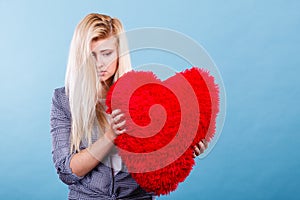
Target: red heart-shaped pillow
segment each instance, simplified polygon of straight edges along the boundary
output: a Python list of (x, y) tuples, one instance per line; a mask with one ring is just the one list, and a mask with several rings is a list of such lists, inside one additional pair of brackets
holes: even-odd
[(219, 91), (213, 77), (205, 70), (194, 67), (171, 77), (164, 81), (159, 80), (152, 72), (131, 71), (122, 76), (110, 89), (108, 93), (106, 103), (108, 107), (107, 112), (108, 113), (115, 109), (121, 109), (125, 114), (127, 129), (126, 133), (121, 135), (116, 138), (115, 143), (119, 148), (119, 153), (132, 176), (142, 188), (149, 192), (154, 192), (156, 195), (167, 194), (176, 189), (179, 183), (184, 181), (192, 169), (195, 163), (193, 156), (193, 147), (203, 139), (210, 141), (215, 132), (215, 126), (217, 114), (219, 110)]

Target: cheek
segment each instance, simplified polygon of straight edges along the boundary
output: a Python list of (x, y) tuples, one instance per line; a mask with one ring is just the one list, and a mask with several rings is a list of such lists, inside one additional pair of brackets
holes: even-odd
[(118, 63), (117, 59), (113, 59), (115, 60), (110, 61), (109, 65), (108, 70), (109, 71), (113, 73), (116, 71)]
[(113, 73), (115, 73), (116, 72), (118, 63), (117, 60), (115, 60), (111, 63), (110, 67), (110, 71)]

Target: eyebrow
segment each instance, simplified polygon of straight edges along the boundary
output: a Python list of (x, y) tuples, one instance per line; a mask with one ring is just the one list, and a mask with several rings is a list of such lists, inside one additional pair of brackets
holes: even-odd
[[(114, 49), (113, 49), (107, 48), (109, 49), (105, 49), (98, 51), (101, 53), (108, 51), (114, 51)], [(97, 52), (97, 50), (96, 50), (92, 52)]]

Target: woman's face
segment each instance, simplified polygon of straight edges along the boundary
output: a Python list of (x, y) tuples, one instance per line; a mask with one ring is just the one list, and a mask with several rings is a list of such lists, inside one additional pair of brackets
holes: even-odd
[(110, 37), (106, 39), (102, 39), (94, 40), (91, 43), (91, 49), (93, 57), (94, 58), (96, 63), (97, 75), (101, 82), (105, 82), (111, 78), (115, 73), (117, 69), (118, 61), (117, 41), (115, 37)]

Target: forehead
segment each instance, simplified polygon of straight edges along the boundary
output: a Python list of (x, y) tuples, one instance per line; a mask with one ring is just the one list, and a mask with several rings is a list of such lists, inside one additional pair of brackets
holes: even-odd
[(91, 43), (91, 50), (94, 51), (100, 51), (108, 49), (112, 49), (116, 48), (117, 41), (115, 37), (108, 37), (110, 38), (103, 39), (93, 40)]

